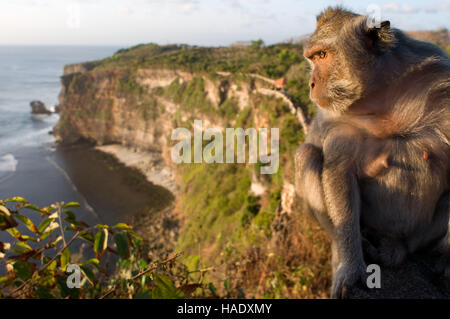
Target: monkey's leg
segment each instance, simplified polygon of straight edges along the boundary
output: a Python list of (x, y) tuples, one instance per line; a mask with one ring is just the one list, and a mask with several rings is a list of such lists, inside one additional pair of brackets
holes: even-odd
[(324, 160), (322, 180), (325, 202), (329, 216), (334, 226), (334, 232), (332, 237), (337, 253), (339, 260), (337, 271), (333, 276), (331, 296), (334, 298), (339, 298), (346, 297), (349, 288), (359, 280), (364, 280), (366, 267), (363, 257), (360, 228), (360, 208), (361, 204), (359, 188), (353, 161), (353, 157), (358, 155), (358, 138), (352, 134), (351, 130), (342, 130), (344, 136), (340, 131), (330, 135), (325, 141), (324, 146)]
[[(308, 143), (303, 143), (297, 150), (295, 156), (295, 187), (297, 194), (301, 199), (302, 211), (308, 214), (312, 219), (316, 220), (327, 233), (333, 238), (334, 227), (328, 215), (325, 204), (322, 183), (322, 172), (323, 158), (322, 151), (317, 147)], [(333, 276), (336, 274), (339, 261), (336, 244), (332, 242), (332, 258), (331, 263)]]
[(450, 208), (450, 197), (449, 192), (445, 192), (440, 198), (437, 203), (434, 216), (430, 224), (424, 226), (410, 236), (408, 243), (408, 249), (410, 253), (412, 253), (420, 249), (424, 249), (431, 248), (428, 246), (432, 245), (431, 254), (436, 256), (437, 260), (435, 263), (436, 272), (443, 273), (450, 278), (450, 226), (449, 222)]
[(411, 254), (419, 249), (425, 248), (435, 241), (440, 239), (444, 237), (447, 233), (449, 228), (449, 221), (450, 197), (448, 192), (441, 196), (436, 205), (435, 212), (433, 218), (429, 224), (424, 225), (410, 236), (408, 242), (408, 250)]

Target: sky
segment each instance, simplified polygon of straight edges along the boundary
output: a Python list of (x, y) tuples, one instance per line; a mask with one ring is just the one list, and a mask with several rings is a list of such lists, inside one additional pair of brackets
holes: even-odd
[(194, 45), (220, 46), (229, 45), (235, 42), (262, 39), (267, 45), (311, 33), (315, 27), (315, 16), (328, 6), (342, 5), (364, 15), (372, 3), (383, 20), (390, 20), (392, 26), (407, 30), (432, 30), (440, 28), (450, 28), (450, 0), (424, 1), (413, 0), (391, 1), (382, 1), (284, 0), (0, 0), (0, 45), (120, 45), (125, 46), (153, 42), (161, 44), (176, 43), (184, 43)]

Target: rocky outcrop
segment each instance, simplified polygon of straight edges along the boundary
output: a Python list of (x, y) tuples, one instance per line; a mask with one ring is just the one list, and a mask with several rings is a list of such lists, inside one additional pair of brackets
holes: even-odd
[(433, 259), (428, 256), (419, 255), (411, 257), (399, 267), (381, 267), (381, 287), (370, 289), (359, 284), (351, 289), (348, 294), (348, 298), (357, 299), (446, 299), (450, 299), (450, 280), (442, 275), (433, 270), (435, 267)]
[(31, 101), (30, 104), (32, 110), (31, 111), (32, 114), (44, 114), (48, 115), (52, 113), (50, 110), (48, 110), (44, 103), (40, 101)]

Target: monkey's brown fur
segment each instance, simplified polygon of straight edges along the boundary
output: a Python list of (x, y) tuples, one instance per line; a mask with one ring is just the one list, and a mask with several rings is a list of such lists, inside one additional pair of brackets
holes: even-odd
[[(450, 64), (448, 56), (437, 46), (411, 39), (399, 30), (391, 28), (388, 21), (381, 22), (378, 27), (368, 27), (366, 16), (358, 15), (340, 8), (328, 8), (317, 18), (317, 27), (305, 49), (304, 55), (311, 62), (310, 97), (320, 107), (304, 144), (298, 148), (295, 158), (296, 191), (303, 203), (304, 210), (314, 217), (331, 236), (333, 276), (332, 297), (345, 297), (347, 288), (366, 276), (365, 258), (383, 265), (398, 265), (410, 254), (422, 249), (435, 250), (444, 263), (446, 273), (450, 276), (449, 218), (450, 140)], [(363, 242), (366, 250), (363, 257)]]

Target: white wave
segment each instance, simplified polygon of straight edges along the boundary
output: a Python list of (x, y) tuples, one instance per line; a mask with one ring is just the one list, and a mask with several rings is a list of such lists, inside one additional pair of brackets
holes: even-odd
[(0, 142), (0, 149), (8, 146), (36, 146), (40, 145), (44, 142), (50, 141), (54, 139), (54, 137), (48, 133), (53, 129), (53, 125), (42, 129), (34, 131), (21, 135), (11, 136), (4, 139)]
[(1, 157), (0, 158), (0, 172), (15, 172), (17, 167), (18, 162), (15, 157), (11, 154), (7, 154)]

